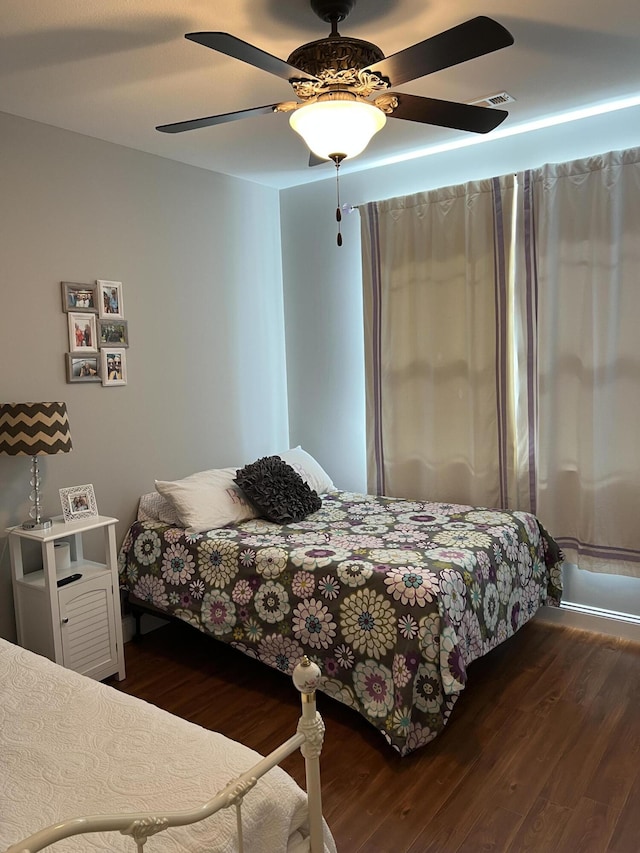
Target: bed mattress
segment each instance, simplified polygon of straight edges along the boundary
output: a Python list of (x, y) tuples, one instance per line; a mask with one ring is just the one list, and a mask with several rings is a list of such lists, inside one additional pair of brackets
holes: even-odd
[[(71, 817), (113, 813), (178, 811), (202, 805), (242, 772), (253, 766), (261, 758), (257, 753), (232, 740), (174, 716), (150, 704), (60, 666), (0, 638), (0, 846), (2, 850), (46, 826)], [(246, 851), (301, 853), (308, 850), (306, 795), (287, 773), (277, 766), (259, 781), (243, 802), (244, 843)], [(235, 809), (231, 808), (190, 826), (170, 829), (149, 839), (144, 849), (150, 853), (233, 853), (237, 850)], [(117, 833), (96, 833), (63, 840), (52, 848), (61, 853), (87, 853), (91, 851), (135, 851), (134, 841)], [(326, 853), (336, 851), (331, 838), (327, 833)], [(294, 732), (284, 732), (283, 742)]]

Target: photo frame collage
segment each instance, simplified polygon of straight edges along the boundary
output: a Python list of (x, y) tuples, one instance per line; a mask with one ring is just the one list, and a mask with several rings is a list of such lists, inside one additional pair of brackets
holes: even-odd
[(61, 282), (63, 311), (67, 314), (69, 342), (69, 352), (65, 353), (67, 383), (100, 383), (104, 386), (127, 385), (127, 363), (126, 352), (129, 346), (128, 322), (125, 318), (122, 281), (98, 280), (92, 284)]

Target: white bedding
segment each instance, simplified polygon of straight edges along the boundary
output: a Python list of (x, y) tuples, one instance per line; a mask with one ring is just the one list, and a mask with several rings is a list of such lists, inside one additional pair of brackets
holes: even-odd
[[(235, 777), (259, 761), (259, 754), (221, 735), (185, 721), (147, 703), (57, 665), (0, 638), (0, 850), (57, 821), (83, 815), (188, 809), (203, 804)], [(297, 853), (308, 849), (305, 794), (288, 774), (277, 767), (260, 780), (243, 802), (244, 850), (259, 853)], [(171, 829), (148, 839), (144, 853), (200, 853), (237, 851), (235, 808), (228, 809), (192, 826)], [(87, 853), (91, 851), (136, 851), (133, 840), (115, 833), (81, 835), (58, 843), (51, 849), (57, 853)], [(331, 838), (327, 834), (325, 851), (336, 851)], [(283, 742), (294, 733), (283, 732)]]

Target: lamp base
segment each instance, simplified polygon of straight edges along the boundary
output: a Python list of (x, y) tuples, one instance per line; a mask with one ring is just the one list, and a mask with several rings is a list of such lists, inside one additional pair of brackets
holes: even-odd
[(53, 522), (51, 518), (47, 518), (45, 519), (40, 519), (39, 521), (31, 520), (26, 521), (22, 523), (21, 528), (31, 530), (47, 529), (53, 526)]

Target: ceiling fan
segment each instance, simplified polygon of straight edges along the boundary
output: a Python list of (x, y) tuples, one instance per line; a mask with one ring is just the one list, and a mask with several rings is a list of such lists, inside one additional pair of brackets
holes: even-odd
[(350, 13), (357, 0), (310, 0), (311, 7), (317, 16), (332, 27), (328, 37), (297, 47), (285, 61), (225, 32), (199, 32), (186, 34), (185, 38), (287, 80), (299, 100), (273, 104), (159, 126), (157, 130), (168, 133), (177, 133), (271, 113), (291, 113), (290, 124), (305, 140), (312, 153), (309, 165), (330, 160), (339, 163), (360, 153), (389, 117), (478, 133), (487, 133), (499, 125), (508, 115), (506, 111), (388, 91), (391, 86), (396, 86), (511, 45), (515, 39), (502, 25), (484, 15), (476, 17), (387, 57), (378, 46), (369, 42), (340, 35), (337, 27)]

